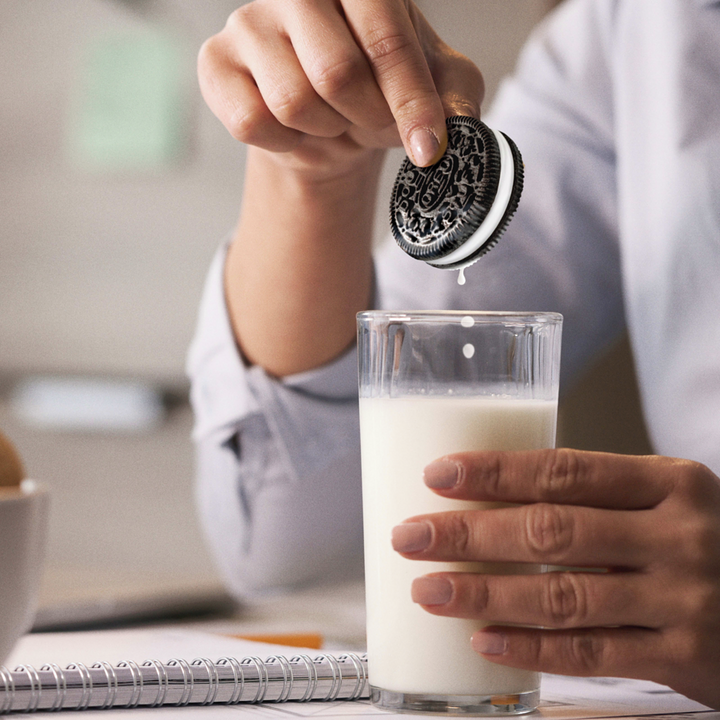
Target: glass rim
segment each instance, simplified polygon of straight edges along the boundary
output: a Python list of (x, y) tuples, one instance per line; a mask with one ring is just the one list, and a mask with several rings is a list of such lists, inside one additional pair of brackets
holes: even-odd
[(511, 322), (545, 324), (561, 324), (564, 316), (560, 313), (551, 311), (496, 311), (462, 310), (367, 310), (357, 313), (357, 322), (364, 322), (378, 320), (388, 322), (411, 323), (421, 322), (460, 321), (466, 317), (471, 317), (475, 322), (484, 323)]

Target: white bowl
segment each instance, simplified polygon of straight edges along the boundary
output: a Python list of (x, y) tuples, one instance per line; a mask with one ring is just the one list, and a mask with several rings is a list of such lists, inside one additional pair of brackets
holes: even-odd
[(20, 486), (0, 488), (0, 665), (5, 661), (18, 638), (30, 629), (36, 612), (46, 544), (49, 513), (49, 492), (45, 485), (32, 480), (24, 480)]

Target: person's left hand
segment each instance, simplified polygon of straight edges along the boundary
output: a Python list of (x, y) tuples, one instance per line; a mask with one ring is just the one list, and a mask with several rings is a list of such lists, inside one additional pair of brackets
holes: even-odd
[(424, 482), (444, 497), (485, 502), (523, 503), (516, 507), (456, 511), (415, 517), (393, 529), (393, 547), (406, 558), (421, 560), (531, 563), (608, 570), (604, 572), (581, 571), (518, 575), (495, 575), (441, 572), (417, 578), (412, 585), (412, 599), (433, 614), (481, 620), (489, 626), (472, 635), (472, 647), (492, 662), (519, 668), (567, 675), (632, 677), (657, 681), (716, 709), (720, 706), (720, 479), (699, 463), (654, 456), (638, 457), (564, 450), (546, 451), (467, 453), (448, 456), (427, 467)]

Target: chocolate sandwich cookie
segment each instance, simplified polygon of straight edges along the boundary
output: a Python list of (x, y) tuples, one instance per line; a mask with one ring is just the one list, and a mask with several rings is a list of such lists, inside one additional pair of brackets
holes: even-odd
[(400, 247), (411, 256), (439, 268), (462, 269), (476, 261), (495, 245), (507, 226), (518, 205), (523, 185), (523, 163), (519, 150), (510, 138), (472, 117), (456, 116), (447, 119), (448, 141), (447, 151), (437, 163), (429, 167), (417, 167), (407, 158), (397, 176), (392, 193), (390, 215), (392, 233)]

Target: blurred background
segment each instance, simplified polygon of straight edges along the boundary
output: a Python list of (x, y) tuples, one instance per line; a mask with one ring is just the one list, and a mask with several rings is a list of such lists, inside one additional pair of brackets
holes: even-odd
[[(31, 476), (52, 484), (53, 506), (48, 563), (38, 626), (59, 627), (85, 619), (221, 609), (227, 604), (197, 527), (193, 509), (193, 464), (184, 362), (205, 273), (215, 249), (234, 224), (242, 188), (244, 152), (205, 107), (196, 88), (195, 59), (202, 40), (220, 30), (240, 0), (4, 0), (0, 5), (0, 406), (0, 426), (18, 446)], [(626, 340), (615, 346), (562, 402), (561, 442), (566, 445), (630, 452), (648, 452)], [(485, 74), (490, 102), (501, 77), (510, 72), (524, 38), (555, 2), (548, 0), (420, 0), (418, 4), (448, 42), (475, 60)], [(384, 180), (386, 197), (401, 156), (397, 151), (389, 160)], [(379, 235), (387, 232), (385, 207), (381, 205), (376, 225)]]

